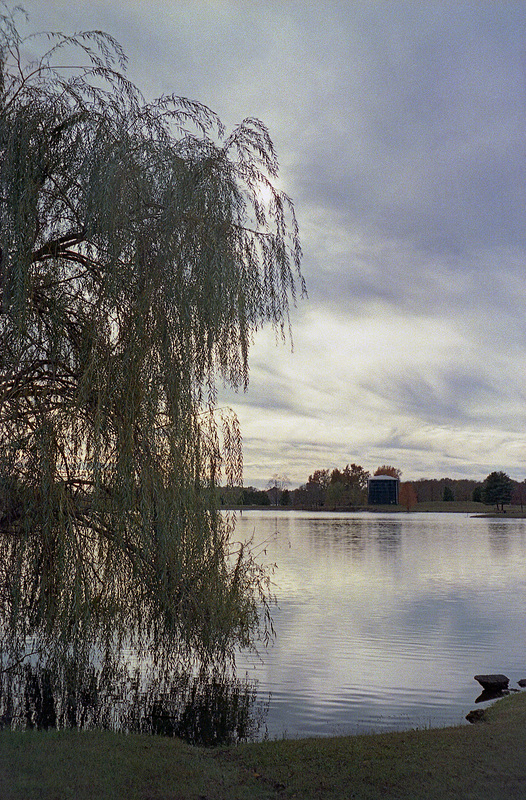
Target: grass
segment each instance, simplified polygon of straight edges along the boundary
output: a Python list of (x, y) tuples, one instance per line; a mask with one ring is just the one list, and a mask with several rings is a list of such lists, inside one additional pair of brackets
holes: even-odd
[(446, 512), (453, 513), (464, 513), (468, 514), (479, 513), (485, 513), (492, 510), (492, 507), (481, 503), (468, 500), (466, 501), (448, 501), (438, 500), (436, 501), (431, 501), (418, 503), (412, 507), (412, 511)]
[(353, 798), (357, 800), (388, 798), (395, 800), (476, 800), (511, 800), (526, 797), (526, 692), (500, 700), (486, 711), (486, 720), (472, 726), (362, 736), (270, 741), (212, 750), (195, 748), (173, 739), (101, 732), (14, 732), (0, 731), (0, 800), (110, 800), (256, 800), (290, 798), (301, 800)]

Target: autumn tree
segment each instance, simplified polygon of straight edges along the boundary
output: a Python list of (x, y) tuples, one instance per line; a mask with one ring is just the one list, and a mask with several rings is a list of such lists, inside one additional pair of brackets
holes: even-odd
[(330, 469), (319, 469), (314, 471), (313, 475), (309, 475), (308, 482), (310, 484), (316, 485), (320, 487), (325, 491), (330, 482)]
[[(288, 306), (302, 280), (297, 226), (290, 198), (273, 187), (279, 165), (269, 134), (259, 119), (246, 119), (229, 134), (211, 109), (174, 95), (147, 102), (125, 75), (125, 53), (111, 36), (95, 31), (69, 36), (54, 33), (22, 40), (11, 14), (0, 16), (0, 603), (5, 618), (19, 623), (21, 634), (59, 635), (80, 641), (94, 633), (114, 641), (135, 635), (176, 648), (180, 642), (210, 654), (250, 642), (258, 628), (258, 601), (267, 598), (265, 578), (246, 547), (234, 549), (228, 527), (218, 511), (218, 481), (241, 484), (241, 441), (235, 417), (215, 407), (217, 379), (237, 388), (247, 386), (249, 348), (254, 331), (269, 322), (285, 337), (288, 330)], [(23, 59), (26, 52), (42, 52), (29, 64)]]
[(330, 473), (328, 469), (319, 469), (309, 476), (307, 483), (304, 487), (310, 504), (316, 506), (324, 505), (326, 492), (328, 486), (330, 481)]
[(402, 472), (401, 470), (389, 465), (383, 465), (377, 468), (374, 473), (374, 476), (383, 475), (390, 476), (396, 478), (401, 478)]
[(349, 466), (347, 464), (342, 473), (344, 482), (357, 488), (358, 491), (362, 492), (366, 490), (368, 481), (370, 474), (369, 472), (359, 465), (353, 463)]
[(330, 481), (330, 471), (327, 469), (319, 469), (309, 476), (308, 481), (300, 486), (294, 493), (294, 503), (303, 506), (311, 506), (316, 507), (324, 505), (326, 497), (326, 490)]
[(526, 481), (522, 481), (521, 483), (518, 482), (514, 483), (512, 492), (511, 503), (515, 505), (520, 505), (522, 512), (524, 505), (526, 501)]
[(343, 470), (335, 469), (331, 472), (329, 484), (326, 493), (326, 498), (328, 506), (354, 506), (366, 504), (367, 486), (367, 482), (370, 474), (360, 466), (353, 463), (351, 465), (347, 464)]
[(400, 505), (404, 506), (408, 512), (417, 504), (418, 500), (417, 494), (413, 482), (404, 482), (400, 484), (399, 495), (399, 501)]

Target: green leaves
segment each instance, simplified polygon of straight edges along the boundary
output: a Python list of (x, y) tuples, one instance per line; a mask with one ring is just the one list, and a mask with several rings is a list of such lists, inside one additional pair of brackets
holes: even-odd
[[(288, 305), (303, 282), (299, 269), (301, 254), (293, 205), (272, 183), (279, 165), (267, 130), (259, 120), (246, 120), (227, 137), (217, 116), (201, 104), (170, 95), (148, 104), (122, 72), (126, 57), (114, 39), (98, 31), (75, 35), (49, 34), (50, 47), (30, 65), (23, 62), (22, 45), (11, 18), (4, 16), (0, 42), (3, 89), (0, 104), (0, 244), (2, 248), (2, 313), (0, 323), (0, 480), (11, 489), (0, 510), (4, 585), (19, 588), (0, 595), (3, 608), (28, 634), (40, 630), (56, 636), (85, 636), (87, 630), (139, 643), (146, 637), (175, 648), (184, 642), (207, 653), (231, 652), (237, 640), (246, 643), (257, 633), (257, 603), (268, 604), (268, 584), (246, 547), (237, 563), (231, 563), (229, 531), (216, 506), (218, 482), (240, 483), (242, 462), (241, 439), (236, 417), (215, 407), (217, 377), (236, 387), (248, 385), (248, 353), (254, 331), (268, 321), (283, 332), (288, 325)], [(60, 54), (68, 52), (67, 69), (54, 60)], [(264, 202), (260, 190), (262, 183), (270, 190)]]

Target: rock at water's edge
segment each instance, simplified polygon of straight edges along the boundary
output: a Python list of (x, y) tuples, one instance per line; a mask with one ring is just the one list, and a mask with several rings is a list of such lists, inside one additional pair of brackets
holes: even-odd
[(484, 689), (495, 691), (501, 691), (508, 688), (509, 678), (502, 674), (489, 674), (485, 675), (475, 675), (474, 679), (479, 682)]
[(477, 709), (475, 710), (471, 710), (466, 716), (466, 720), (472, 724), (480, 722), (485, 721), (485, 711), (482, 709)]

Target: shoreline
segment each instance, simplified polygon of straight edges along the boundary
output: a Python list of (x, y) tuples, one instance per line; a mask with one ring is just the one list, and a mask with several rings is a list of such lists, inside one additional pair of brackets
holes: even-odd
[(326, 514), (337, 513), (351, 514), (356, 513), (372, 513), (405, 514), (423, 513), (466, 514), (473, 518), (512, 519), (526, 519), (526, 510), (521, 510), (517, 507), (509, 507), (504, 511), (488, 510), (483, 504), (473, 503), (469, 501), (450, 502), (443, 501), (430, 502), (418, 504), (409, 510), (399, 505), (395, 507), (391, 506), (332, 507), (298, 506), (264, 506), (260, 505), (246, 506), (237, 506), (231, 505), (221, 507), (221, 511), (226, 511), (242, 513), (246, 511), (271, 512), (302, 512)]
[(486, 800), (523, 800), (526, 775), (523, 753), (526, 742), (526, 691), (499, 699), (484, 711), (482, 722), (471, 725), (388, 733), (309, 739), (284, 739), (212, 749), (201, 749), (170, 738), (100, 731), (0, 731), (0, 796), (6, 800), (116, 799), (137, 800), (263, 800), (298, 797), (304, 800), (339, 800), (344, 797), (367, 800), (383, 797), (395, 800), (435, 800), (479, 798)]

